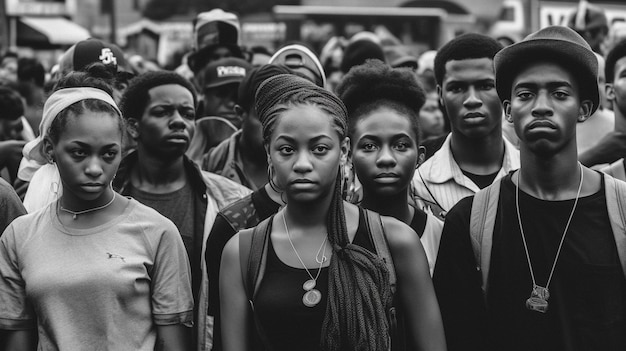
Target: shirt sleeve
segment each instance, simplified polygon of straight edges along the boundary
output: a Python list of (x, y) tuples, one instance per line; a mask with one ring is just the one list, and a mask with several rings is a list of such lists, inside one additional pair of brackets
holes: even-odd
[(164, 228), (157, 247), (151, 276), (152, 280), (152, 313), (156, 325), (166, 325), (183, 324), (191, 326), (193, 317), (193, 298), (191, 284), (191, 275), (189, 262), (183, 242), (175, 225), (167, 219), (159, 228)]
[(0, 307), (0, 329), (11, 330), (22, 330), (34, 328), (36, 325), (36, 320), (34, 312), (26, 297), (25, 283), (21, 274), (18, 263), (18, 256), (16, 251), (14, 227), (9, 226), (5, 231), (0, 239)]
[(486, 311), (481, 286), (482, 275), (477, 270), (469, 233), (469, 220), (473, 197), (463, 199), (453, 207), (446, 217), (433, 276), (433, 282), (442, 315), (448, 348), (449, 351), (460, 350), (484, 350), (484, 331), (486, 327)]

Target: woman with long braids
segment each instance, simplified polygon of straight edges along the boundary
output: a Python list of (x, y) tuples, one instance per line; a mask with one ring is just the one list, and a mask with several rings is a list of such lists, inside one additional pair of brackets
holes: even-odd
[[(392, 344), (387, 312), (393, 299), (389, 278), (390, 272), (382, 259), (376, 255), (372, 234), (364, 224), (364, 210), (341, 199), (340, 169), (346, 161), (350, 145), (347, 136), (347, 112), (342, 102), (331, 93), (301, 78), (291, 75), (279, 75), (266, 80), (257, 90), (256, 109), (263, 126), (264, 141), (270, 167), (277, 187), (282, 190), (288, 205), (259, 225), (267, 224), (270, 233), (264, 253), (265, 267), (252, 299), (248, 302), (240, 255), (240, 241), (254, 229), (243, 230), (228, 242), (223, 252), (220, 275), (220, 296), (222, 315), (222, 332), (224, 351), (258, 349), (245, 335), (252, 333), (251, 321), (257, 324), (255, 332), (265, 348), (275, 350), (363, 350), (372, 351), (389, 350)], [(404, 223), (389, 217), (381, 217), (389, 249), (395, 265), (398, 307), (405, 317), (411, 350), (445, 350), (445, 343), (439, 310), (430, 279), (427, 261), (418, 236)]]
[(62, 192), (57, 200), (37, 211), (17, 218), (6, 228), (0, 240), (0, 330), (5, 330), (5, 350), (187, 350), (188, 328), (192, 320), (193, 303), (189, 268), (185, 248), (175, 225), (152, 209), (114, 192), (110, 184), (121, 161), (124, 120), (111, 95), (112, 89), (101, 80), (83, 72), (74, 72), (63, 78), (45, 103), (41, 128), (42, 134), (30, 144), (31, 157), (39, 162), (55, 163), (62, 183)]
[(418, 124), (419, 112), (425, 101), (424, 91), (418, 82), (414, 72), (408, 69), (394, 69), (378, 60), (372, 60), (350, 70), (337, 88), (337, 93), (346, 106), (349, 116), (349, 132), (352, 150), (351, 156), (355, 173), (362, 186), (362, 197), (361, 206), (384, 215), (393, 217), (409, 225), (418, 235), (426, 252), (432, 274), (444, 224), (432, 214), (424, 211), (409, 202), (412, 179), (418, 164), (419, 154), (420, 130)]

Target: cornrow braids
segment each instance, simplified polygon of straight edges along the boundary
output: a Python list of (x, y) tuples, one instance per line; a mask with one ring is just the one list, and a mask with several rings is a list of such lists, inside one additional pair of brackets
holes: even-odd
[[(391, 304), (392, 299), (389, 281), (389, 272), (381, 258), (366, 249), (351, 243), (348, 236), (341, 190), (340, 174), (338, 172), (326, 221), (328, 236), (333, 252), (329, 268), (327, 307), (321, 333), (321, 349), (327, 351), (353, 350), (366, 351), (388, 350), (390, 345), (389, 328), (386, 313)], [(347, 130), (347, 111), (342, 101), (330, 92), (298, 76), (287, 74), (282, 74), (267, 79), (259, 87), (256, 93), (255, 102), (258, 115), (263, 127), (264, 142), (268, 145), (272, 133), (281, 114), (290, 107), (305, 104), (314, 105), (330, 115), (341, 140), (345, 137)]]

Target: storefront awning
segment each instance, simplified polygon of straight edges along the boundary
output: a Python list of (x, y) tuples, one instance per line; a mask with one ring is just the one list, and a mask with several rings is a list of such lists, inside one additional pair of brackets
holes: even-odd
[(65, 18), (61, 17), (19, 17), (17, 41), (19, 46), (44, 46), (67, 45), (72, 45), (79, 41), (84, 40), (90, 37), (89, 31)]

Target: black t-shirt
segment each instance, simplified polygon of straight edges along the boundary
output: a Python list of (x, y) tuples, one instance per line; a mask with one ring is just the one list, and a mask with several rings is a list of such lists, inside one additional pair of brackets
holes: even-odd
[(479, 189), (483, 189), (492, 184), (499, 172), (499, 171), (496, 172), (491, 174), (483, 175), (479, 175), (462, 170), (462, 173), (478, 186)]
[[(509, 176), (503, 180), (494, 231), (486, 309), (481, 289), (481, 274), (477, 271), (469, 235), (469, 220), (473, 196), (462, 200), (447, 214), (433, 279), (442, 314), (449, 350), (626, 350), (626, 283), (619, 259), (607, 212), (604, 185), (598, 193), (580, 198), (569, 228), (550, 286), (549, 310), (544, 314), (528, 310), (524, 302), (530, 297), (532, 282), (517, 218), (515, 203), (515, 188)], [(560, 240), (574, 201), (543, 201), (520, 191), (520, 211), (529, 253), (537, 284), (545, 286)]]
[[(221, 333), (219, 320), (220, 316), (219, 309), (219, 275), (222, 252), (226, 244), (239, 230), (254, 227), (263, 220), (278, 212), (280, 205), (272, 200), (267, 193), (263, 186), (249, 195), (235, 202), (219, 212), (215, 220), (207, 241), (205, 256), (206, 262), (209, 285), (208, 296), (208, 315), (214, 316), (214, 328), (213, 351), (217, 351), (221, 350)], [(232, 218), (235, 216), (245, 216), (245, 222), (242, 228), (234, 228)]]

